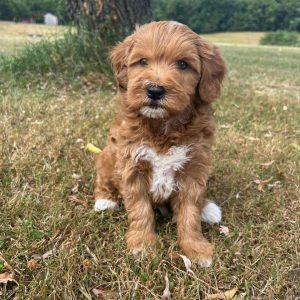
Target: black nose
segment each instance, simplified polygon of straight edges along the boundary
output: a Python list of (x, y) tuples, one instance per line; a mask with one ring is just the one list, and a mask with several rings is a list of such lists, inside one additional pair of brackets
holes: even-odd
[(158, 100), (162, 98), (166, 92), (165, 88), (162, 86), (151, 86), (147, 88), (147, 95), (150, 99), (154, 100)]

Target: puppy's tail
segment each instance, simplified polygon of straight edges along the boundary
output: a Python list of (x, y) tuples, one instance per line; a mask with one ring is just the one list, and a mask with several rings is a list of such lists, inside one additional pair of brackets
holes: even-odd
[(201, 214), (201, 220), (210, 224), (220, 223), (222, 218), (222, 212), (220, 207), (214, 202), (206, 199)]

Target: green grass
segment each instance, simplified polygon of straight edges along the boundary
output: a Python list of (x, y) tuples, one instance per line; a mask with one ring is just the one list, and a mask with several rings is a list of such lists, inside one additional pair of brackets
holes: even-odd
[(5, 75), (6, 79), (11, 82), (15, 81), (19, 87), (22, 83), (25, 86), (29, 84), (34, 84), (47, 81), (59, 83), (74, 82), (79, 78), (86, 75), (91, 72), (98, 73), (98, 78), (104, 82), (104, 78), (111, 78), (110, 63), (107, 58), (107, 54), (112, 47), (103, 42), (97, 34), (82, 32), (80, 34), (68, 32), (62, 36), (53, 40), (51, 39), (43, 39), (38, 43), (25, 46), (21, 49), (17, 55), (5, 55), (0, 56), (0, 72)]
[(268, 32), (264, 35), (260, 41), (261, 46), (262, 45), (278, 45), (285, 46), (300, 47), (300, 35), (298, 32), (286, 31), (280, 30), (282, 31)]
[(223, 33), (202, 34), (200, 35), (203, 37), (209, 40), (214, 43), (236, 44), (251, 45), (259, 45), (260, 39), (264, 36), (264, 32), (221, 32)]
[(14, 54), (21, 50), (25, 45), (29, 44), (33, 44), (42, 40), (46, 38), (54, 40), (56, 38), (61, 36), (70, 29), (66, 26), (51, 26), (40, 24), (26, 24), (3, 21), (0, 21), (0, 54)]
[[(216, 245), (213, 267), (202, 269), (193, 264), (194, 275), (187, 274), (182, 261), (176, 254), (181, 253), (176, 243), (175, 226), (169, 218), (158, 217), (157, 229), (161, 243), (156, 252), (141, 260), (133, 257), (126, 250), (125, 235), (127, 228), (127, 217), (124, 208), (114, 212), (94, 213), (93, 205), (94, 156), (83, 149), (87, 141), (103, 148), (116, 105), (116, 97), (113, 91), (101, 89), (88, 75), (78, 90), (71, 86), (59, 87), (49, 80), (43, 85), (28, 85), (26, 89), (4, 82), (0, 88), (0, 268), (12, 272), (18, 284), (0, 285), (0, 299), (13, 299), (13, 295), (21, 299), (96, 299), (91, 290), (96, 287), (111, 293), (109, 299), (160, 299), (165, 286), (164, 275), (168, 274), (172, 299), (204, 299), (207, 295), (234, 288), (238, 289), (236, 299), (250, 299), (291, 300), (300, 296), (299, 264), (300, 260), (300, 194), (299, 190), (300, 174), (299, 125), (300, 105), (300, 74), (298, 66), (300, 59), (300, 50), (280, 48), (222, 46), (221, 50), (228, 64), (229, 73), (222, 96), (216, 103), (216, 116), (219, 126), (214, 155), (214, 171), (209, 182), (208, 195), (222, 206), (224, 216), (222, 224), (229, 228), (229, 236), (219, 234), (218, 226), (203, 225), (204, 235)], [(266, 184), (261, 192), (254, 180), (270, 180), (270, 184), (281, 181), (276, 188), (269, 189)], [(50, 250), (54, 252), (46, 258), (39, 258)], [(261, 165), (273, 161), (269, 166)]]

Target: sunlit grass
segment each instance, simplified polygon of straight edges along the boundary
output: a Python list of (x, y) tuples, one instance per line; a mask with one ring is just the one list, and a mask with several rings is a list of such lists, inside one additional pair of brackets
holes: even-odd
[(69, 27), (65, 26), (52, 26), (40, 24), (27, 24), (10, 22), (0, 21), (0, 54), (13, 54), (29, 43), (35, 43), (39, 41), (44, 38), (48, 38), (53, 39), (61, 36), (69, 30)]
[(220, 33), (206, 34), (202, 34), (200, 35), (214, 43), (221, 43), (236, 44), (255, 45), (259, 45), (260, 39), (264, 36), (264, 32), (224, 32)]

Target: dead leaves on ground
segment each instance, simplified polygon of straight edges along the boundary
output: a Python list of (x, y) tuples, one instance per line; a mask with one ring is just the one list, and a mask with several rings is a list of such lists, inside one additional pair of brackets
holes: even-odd
[(223, 300), (221, 299), (227, 300), (234, 299), (235, 296), (237, 292), (237, 288), (233, 288), (233, 289), (227, 291), (214, 294), (208, 295), (207, 296), (205, 299), (208, 300), (214, 299)]
[(221, 234), (222, 234), (226, 236), (228, 236), (230, 232), (228, 227), (223, 225), (222, 224), (219, 228), (220, 235)]
[(163, 299), (170, 299), (171, 293), (170, 294), (169, 284), (169, 280), (167, 275), (166, 274), (164, 278), (165, 280), (165, 288), (161, 297)]
[(273, 177), (268, 178), (270, 179), (262, 180), (258, 179), (254, 180), (254, 183), (258, 185), (257, 186), (258, 191), (263, 192), (265, 187), (268, 185), (273, 178)]
[(55, 249), (50, 249), (52, 250), (49, 250), (43, 254), (42, 255), (36, 254), (34, 254), (30, 257), (33, 257), (31, 258), (37, 261), (41, 259), (46, 259), (51, 257), (54, 256), (54, 255), (56, 251)]
[(119, 298), (119, 294), (117, 293), (118, 292), (105, 290), (101, 288), (96, 287), (98, 288), (92, 288), (92, 293), (99, 298), (102, 299), (108, 300), (113, 299), (117, 299)]
[(179, 255), (182, 259), (184, 263), (187, 273), (194, 274), (194, 273), (191, 268), (192, 264), (190, 259), (187, 257), (183, 255)]
[(10, 282), (12, 282), (18, 285), (18, 283), (14, 278), (15, 273), (11, 265), (0, 255), (0, 262), (3, 262), (2, 265), (5, 271), (4, 272), (0, 274), (0, 284), (6, 284)]
[(260, 192), (264, 192), (266, 188), (270, 191), (271, 190), (275, 188), (280, 188), (282, 186), (281, 181), (276, 181), (272, 183), (271, 182), (273, 178), (273, 177), (268, 178), (270, 179), (262, 180), (258, 179), (254, 180), (254, 183), (257, 184), (257, 190)]
[(5, 272), (1, 274), (0, 275), (0, 284), (2, 283), (7, 284), (9, 282), (13, 282), (17, 283), (15, 279), (14, 278), (14, 273), (6, 271), (7, 272)]
[(82, 266), (85, 271), (87, 271), (92, 265), (92, 264), (91, 260), (87, 259), (84, 259), (82, 262)]
[(27, 263), (27, 268), (31, 270), (37, 269), (39, 265), (37, 260), (33, 259), (30, 259)]

